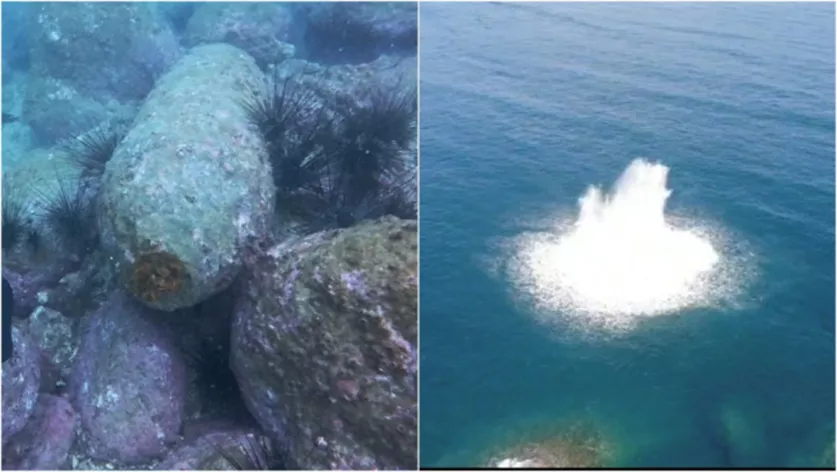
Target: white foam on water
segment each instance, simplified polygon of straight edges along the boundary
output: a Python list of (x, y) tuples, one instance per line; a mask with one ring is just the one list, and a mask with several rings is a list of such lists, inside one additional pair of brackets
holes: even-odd
[(592, 325), (620, 329), (631, 327), (641, 318), (677, 312), (688, 307), (706, 305), (730, 295), (735, 289), (738, 269), (725, 260), (721, 232), (703, 227), (697, 222), (677, 219), (676, 224), (666, 219), (665, 208), (671, 192), (666, 186), (669, 168), (637, 158), (624, 171), (608, 195), (599, 187), (591, 186), (579, 201), (580, 209), (574, 221), (557, 221), (552, 231), (523, 234), (514, 242), (510, 270), (516, 289), (535, 302), (540, 316), (546, 320), (554, 319), (558, 312), (567, 313)]
[(500, 468), (535, 468), (539, 465), (534, 461), (527, 459), (510, 458), (506, 458), (497, 462), (493, 467)]

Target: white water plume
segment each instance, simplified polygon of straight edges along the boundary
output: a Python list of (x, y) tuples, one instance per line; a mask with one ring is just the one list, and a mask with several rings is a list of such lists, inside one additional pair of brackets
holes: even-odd
[(573, 224), (558, 224), (554, 231), (522, 235), (517, 241), (511, 269), (518, 289), (532, 298), (540, 310), (550, 315), (558, 311), (582, 316), (598, 325), (624, 328), (641, 317), (672, 313), (691, 306), (705, 305), (729, 291), (730, 271), (724, 268), (723, 252), (713, 246), (711, 232), (698, 229), (696, 224), (675, 225), (666, 219), (665, 206), (671, 192), (666, 186), (668, 167), (636, 158), (624, 171), (609, 194), (591, 186), (580, 200), (580, 210)]

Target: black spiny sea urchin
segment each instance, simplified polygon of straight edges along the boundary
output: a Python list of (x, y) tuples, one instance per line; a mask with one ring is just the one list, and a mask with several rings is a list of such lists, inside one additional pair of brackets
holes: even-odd
[(98, 234), (95, 219), (94, 208), (90, 200), (86, 198), (81, 187), (70, 188), (70, 184), (59, 178), (57, 190), (54, 195), (44, 196), (44, 223), (60, 247), (71, 251), (81, 257), (93, 250), (98, 241)]
[(27, 209), (19, 200), (6, 196), (2, 201), (2, 249), (5, 251), (13, 249), (16, 246), (24, 239), (30, 230), (31, 226), (26, 216)]
[(416, 95), (414, 91), (404, 91), (400, 85), (387, 89), (371, 89), (359, 104), (345, 99), (336, 105), (337, 119), (326, 128), (330, 132), (321, 136), (321, 151), (308, 157), (308, 166), (316, 171), (318, 177), (300, 186), (293, 211), (309, 231), (350, 226), (362, 220), (378, 218), (389, 213), (402, 218), (415, 218), (415, 167), (407, 152), (415, 134)]
[(328, 152), (322, 155), (323, 159), (334, 162), (337, 179), (348, 199), (358, 204), (366, 199), (380, 195), (387, 182), (398, 178), (406, 172), (407, 159), (405, 152), (415, 138), (416, 94), (414, 90), (404, 90), (400, 83), (390, 88), (371, 88), (361, 102), (342, 101), (337, 108), (339, 120), (328, 146)]
[(62, 148), (69, 158), (82, 172), (83, 176), (99, 177), (104, 173), (106, 165), (124, 136), (124, 129), (99, 126), (75, 139), (63, 144)]
[(234, 470), (274, 470), (277, 462), (273, 454), (268, 439), (261, 435), (257, 438), (252, 434), (247, 434), (241, 438), (237, 438), (234, 445), (226, 445), (219, 442), (209, 442), (215, 450)]
[(372, 86), (358, 100), (354, 97), (334, 97), (325, 104), (315, 91), (321, 84), (317, 78), (307, 83), (303, 81), (304, 71), (298, 76), (280, 80), (275, 73), (267, 96), (256, 95), (244, 104), (252, 121), (259, 129), (268, 148), (276, 187), (277, 211), (283, 216), (291, 218), (305, 233), (350, 226), (362, 220), (393, 214), (402, 218), (415, 218), (415, 163), (409, 159), (408, 149), (415, 138), (416, 92), (399, 84), (388, 88)]

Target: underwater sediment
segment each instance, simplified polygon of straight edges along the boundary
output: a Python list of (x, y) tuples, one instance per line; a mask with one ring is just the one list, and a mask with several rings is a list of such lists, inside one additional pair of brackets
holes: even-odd
[(258, 89), (262, 76), (253, 58), (233, 46), (215, 44), (195, 47), (161, 78), (139, 112), (133, 126), (115, 152), (104, 174), (99, 197), (98, 218), (103, 242), (118, 268), (122, 284), (136, 297), (151, 307), (168, 311), (193, 305), (226, 288), (240, 270), (240, 252), (248, 237), (266, 232), (273, 209), (273, 186), (265, 148), (260, 136), (250, 124), (241, 104), (249, 91)]

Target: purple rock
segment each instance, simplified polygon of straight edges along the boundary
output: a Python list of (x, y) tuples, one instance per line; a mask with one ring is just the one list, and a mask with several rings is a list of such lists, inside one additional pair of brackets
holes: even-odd
[(9, 443), (4, 446), (3, 453), (3, 469), (41, 470), (58, 469), (65, 468), (67, 464), (68, 454), (75, 438), (76, 415), (70, 403), (64, 398), (56, 396), (41, 394), (38, 399), (33, 415), (24, 428), (10, 439)]
[(69, 386), (72, 401), (81, 418), (83, 448), (92, 458), (114, 460), (128, 464), (139, 463), (162, 456), (167, 446), (176, 440), (182, 423), (186, 383), (185, 367), (179, 351), (159, 318), (160, 314), (141, 305), (121, 291), (115, 291), (103, 306), (83, 322), (83, 335)]
[(3, 275), (8, 281), (14, 293), (15, 309), (13, 314), (14, 318), (27, 318), (42, 302), (39, 298), (39, 293), (45, 294), (58, 284), (63, 275), (69, 272), (69, 268), (61, 265), (55, 265), (36, 268), (32, 270), (18, 272), (4, 267)]
[(2, 364), (2, 443), (6, 444), (10, 437), (23, 429), (34, 409), (38, 396), (41, 378), (40, 365), (40, 352), (26, 332), (15, 326), (12, 330), (12, 337), (14, 345), (14, 355)]

